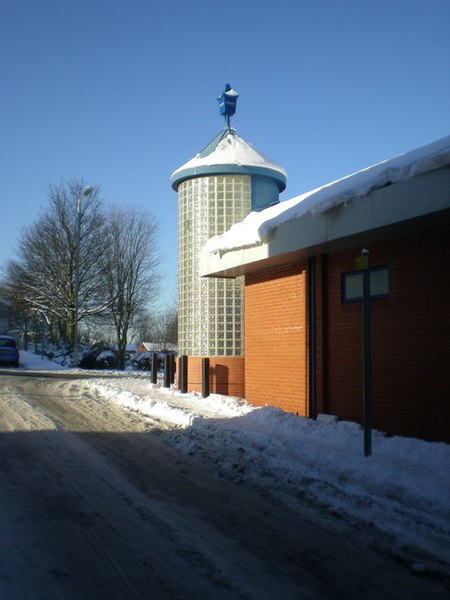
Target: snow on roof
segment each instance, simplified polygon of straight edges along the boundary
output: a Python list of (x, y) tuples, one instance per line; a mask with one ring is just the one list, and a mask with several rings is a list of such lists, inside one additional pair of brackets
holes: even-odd
[(202, 151), (175, 171), (170, 178), (175, 179), (179, 173), (188, 169), (196, 169), (207, 166), (230, 165), (228, 164), (261, 167), (275, 170), (282, 174), (286, 177), (287, 174), (285, 170), (271, 161), (236, 133), (235, 129), (229, 129), (224, 136), (220, 136), (217, 145), (212, 147), (210, 152), (206, 153)]
[(137, 346), (139, 347), (142, 346), (149, 352), (160, 352), (165, 350), (170, 351), (177, 352), (177, 345), (172, 343), (156, 342), (143, 342)]
[(371, 166), (340, 179), (329, 183), (259, 212), (252, 212), (241, 222), (234, 225), (225, 233), (211, 238), (203, 248), (203, 252), (224, 252), (258, 245), (266, 241), (273, 230), (282, 224), (300, 218), (308, 213), (314, 216), (322, 214), (334, 207), (364, 196), (387, 185), (412, 178), (430, 171), (450, 165), (450, 135), (428, 145)]

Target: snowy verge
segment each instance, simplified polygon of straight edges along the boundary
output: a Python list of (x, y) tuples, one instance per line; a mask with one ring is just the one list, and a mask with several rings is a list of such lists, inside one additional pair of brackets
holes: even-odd
[(61, 365), (55, 362), (50, 360), (46, 357), (37, 355), (29, 351), (20, 350), (19, 366), (19, 370), (37, 370), (44, 371), (67, 370), (67, 367)]
[(363, 455), (363, 429), (355, 423), (339, 421), (327, 415), (321, 415), (316, 421), (300, 417), (273, 407), (254, 407), (240, 399), (214, 394), (205, 399), (196, 393), (185, 394), (145, 382), (130, 379), (111, 382), (92, 382), (98, 392), (110, 400), (140, 414), (165, 431), (165, 438), (183, 452), (205, 456), (217, 466), (220, 475), (240, 481), (247, 481), (262, 487), (295, 509), (300, 498), (343, 518), (356, 527), (380, 531), (393, 553), (422, 558), (434, 570), (450, 573), (450, 479), (447, 474), (450, 463), (450, 446), (443, 443), (433, 443), (411, 438), (389, 437), (380, 432), (373, 431), (373, 455), (368, 458)]

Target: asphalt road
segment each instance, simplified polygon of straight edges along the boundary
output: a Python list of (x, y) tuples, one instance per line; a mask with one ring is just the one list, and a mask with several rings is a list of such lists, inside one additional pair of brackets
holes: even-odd
[(398, 558), (384, 554), (368, 534), (350, 529), (338, 516), (325, 515), (299, 498), (298, 510), (287, 509), (281, 501), (263, 491), (222, 478), (209, 458), (182, 454), (164, 441), (164, 434), (134, 414), (112, 404), (93, 392), (82, 378), (66, 375), (43, 376), (0, 370), (0, 596), (1, 600), (53, 599), (256, 599), (437, 600), (449, 597), (442, 581), (415, 575)]

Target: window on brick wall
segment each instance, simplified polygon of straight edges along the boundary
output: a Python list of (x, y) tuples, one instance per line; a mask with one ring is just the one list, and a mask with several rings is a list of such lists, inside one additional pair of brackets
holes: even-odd
[[(348, 272), (342, 274), (342, 283), (341, 287), (342, 293), (342, 303), (362, 301), (363, 295), (363, 272), (360, 270)], [(377, 267), (369, 268), (369, 275), (370, 295), (371, 299), (376, 299), (387, 298), (389, 295), (389, 270), (388, 266)]]

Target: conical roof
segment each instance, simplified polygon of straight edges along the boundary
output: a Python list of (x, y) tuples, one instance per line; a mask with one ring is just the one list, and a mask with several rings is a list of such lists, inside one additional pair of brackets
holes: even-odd
[(261, 153), (239, 136), (235, 130), (227, 127), (216, 135), (206, 147), (194, 157), (172, 173), (171, 180), (173, 189), (177, 190), (180, 183), (185, 180), (195, 177), (222, 174), (239, 174), (262, 175), (273, 179), (277, 182), (280, 193), (286, 188), (286, 178), (287, 174), (285, 170), (268, 159)]

